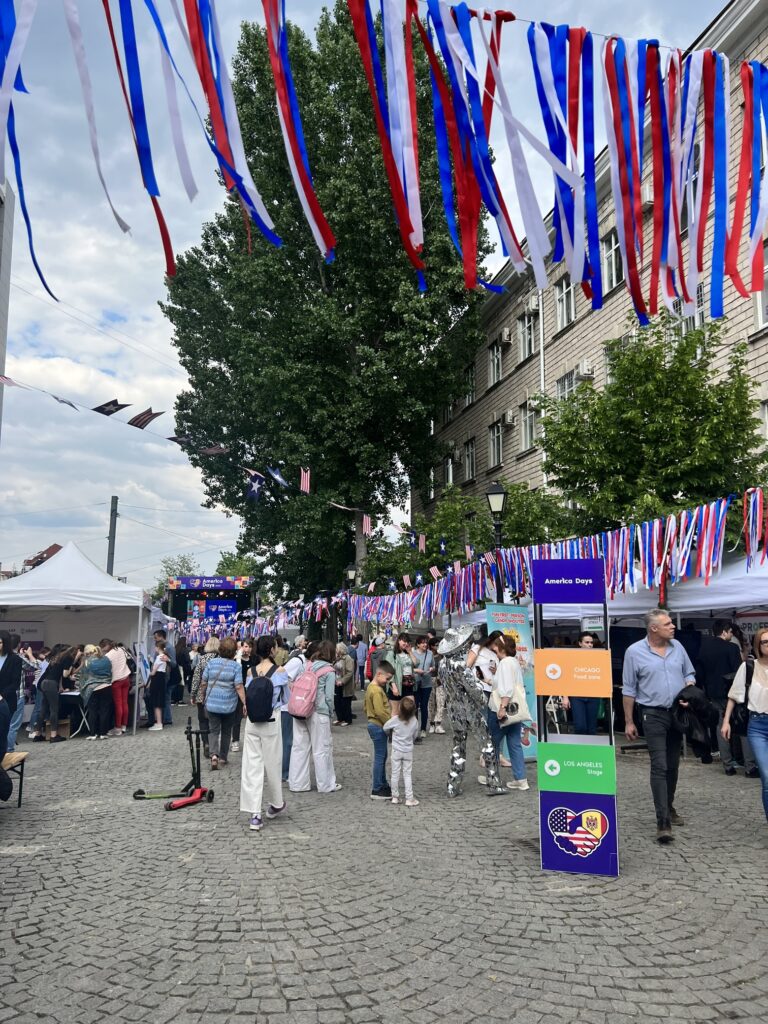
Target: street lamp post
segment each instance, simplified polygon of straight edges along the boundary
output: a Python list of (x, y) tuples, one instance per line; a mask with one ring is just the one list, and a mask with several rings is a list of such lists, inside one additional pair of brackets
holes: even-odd
[(502, 604), (504, 599), (504, 588), (501, 559), (502, 535), (502, 522), (506, 504), (507, 496), (505, 489), (498, 481), (494, 481), (487, 490), (486, 495), (494, 526), (496, 554), (496, 597), (497, 603)]
[[(351, 591), (355, 585), (357, 574), (357, 569), (355, 563), (350, 563), (345, 570), (347, 585), (347, 590)], [(348, 608), (349, 610), (349, 603)]]

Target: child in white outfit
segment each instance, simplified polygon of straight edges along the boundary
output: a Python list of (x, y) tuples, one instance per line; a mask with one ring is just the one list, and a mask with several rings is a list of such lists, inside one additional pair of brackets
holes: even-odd
[(405, 805), (409, 807), (418, 806), (419, 802), (413, 796), (412, 773), (414, 741), (419, 734), (419, 723), (416, 714), (416, 706), (413, 697), (406, 696), (400, 702), (398, 715), (389, 719), (383, 726), (384, 730), (392, 733), (392, 760), (391, 777), (392, 803), (397, 805), (400, 801), (398, 795), (400, 774), (402, 770), (405, 793)]

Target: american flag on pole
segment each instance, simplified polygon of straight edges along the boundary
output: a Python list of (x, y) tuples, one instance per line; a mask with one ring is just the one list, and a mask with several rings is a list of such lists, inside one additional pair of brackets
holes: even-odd
[(465, 552), (467, 561), (471, 561), (473, 557), (473, 549), (471, 545), (467, 544), (465, 547)]
[(306, 468), (300, 467), (301, 482), (300, 483), (300, 491), (307, 494), (310, 494), (310, 469)]
[(426, 536), (420, 533), (418, 540), (418, 550), (423, 553), (425, 552), (426, 540)]
[(411, 582), (410, 575), (406, 574), (402, 576), (405, 589), (411, 589)]
[(495, 552), (488, 551), (484, 553), (483, 557), (489, 567), (492, 567), (496, 565), (496, 556)]
[(199, 449), (199, 454), (206, 456), (217, 456), (226, 454), (230, 451), (228, 447), (220, 444), (213, 444), (215, 445)]
[(367, 592), (372, 594), (374, 590), (376, 585), (375, 581), (368, 584)]
[(435, 581), (442, 578), (442, 575), (439, 570), (436, 566), (432, 566), (429, 570), (432, 577)]
[(458, 574), (459, 573), (461, 572), (461, 564), (460, 560), (456, 560), (453, 564), (453, 568), (454, 572)]
[(372, 537), (372, 527), (371, 518), (369, 514), (364, 514), (362, 518), (362, 534), (365, 536)]

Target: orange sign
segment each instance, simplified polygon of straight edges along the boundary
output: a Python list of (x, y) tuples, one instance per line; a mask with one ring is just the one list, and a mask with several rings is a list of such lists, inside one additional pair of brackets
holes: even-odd
[(610, 652), (604, 649), (590, 650), (579, 648), (536, 649), (534, 665), (536, 695), (541, 696), (612, 697), (612, 681)]

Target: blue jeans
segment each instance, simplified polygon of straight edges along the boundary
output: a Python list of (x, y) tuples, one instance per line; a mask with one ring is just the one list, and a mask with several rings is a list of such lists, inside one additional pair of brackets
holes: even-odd
[(165, 693), (165, 698), (162, 719), (163, 725), (173, 725), (171, 702), (172, 704), (173, 687), (170, 683), (170, 679), (166, 682)]
[(357, 665), (358, 676), (360, 687), (363, 691), (365, 688), (365, 665)]
[(291, 751), (293, 743), (293, 717), (283, 708), (281, 712), (282, 754), (282, 781), (287, 781), (289, 771)]
[(34, 733), (39, 732), (42, 724), (42, 716), (43, 694), (39, 684), (35, 689), (35, 699), (33, 712), (29, 724), (29, 732)]
[(374, 746), (374, 755), (372, 777), (372, 790), (376, 792), (386, 787), (387, 783), (386, 774), (386, 766), (388, 747), (387, 736), (382, 726), (369, 721), (368, 731)]
[(522, 780), (526, 778), (525, 761), (521, 742), (522, 728), (523, 723), (519, 722), (503, 727), (499, 723), (496, 713), (487, 708), (486, 717), (489, 730), (496, 754), (498, 759), (502, 739), (506, 739), (512, 768), (512, 772), (514, 780)]
[(429, 702), (433, 687), (420, 685), (418, 690), (415, 695), (417, 706), (417, 711), (420, 715), (421, 722), (420, 726), (422, 731), (426, 731), (429, 723)]
[(761, 715), (751, 714), (747, 734), (761, 778), (763, 807), (768, 820), (768, 715)]
[(8, 734), (7, 747), (7, 752), (14, 752), (17, 734), (22, 722), (23, 718), (25, 704), (24, 697), (18, 699), (17, 706), (11, 718)]
[(599, 707), (599, 698), (571, 697), (570, 701), (573, 720), (574, 732), (580, 735), (593, 735), (597, 733), (597, 719)]

